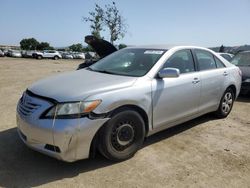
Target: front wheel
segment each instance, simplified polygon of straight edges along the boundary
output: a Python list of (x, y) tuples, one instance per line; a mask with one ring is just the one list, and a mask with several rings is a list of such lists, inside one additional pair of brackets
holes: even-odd
[(54, 60), (58, 60), (59, 58), (60, 57), (56, 56), (55, 55)]
[(144, 140), (145, 134), (145, 124), (140, 114), (135, 111), (131, 110), (125, 110), (116, 114), (101, 128), (99, 136), (100, 136), (98, 148), (102, 155), (111, 160), (116, 161), (122, 161), (131, 158), (137, 151), (142, 145)]
[(37, 59), (40, 59), (38, 60), (42, 59), (42, 56), (41, 55), (37, 55)]
[(233, 90), (230, 88), (228, 88), (224, 93), (221, 99), (219, 107), (215, 113), (218, 118), (224, 118), (228, 116), (232, 109), (235, 97)]

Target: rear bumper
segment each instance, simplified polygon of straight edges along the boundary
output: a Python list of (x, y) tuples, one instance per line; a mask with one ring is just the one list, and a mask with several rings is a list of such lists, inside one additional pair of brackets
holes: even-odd
[(99, 129), (109, 118), (102, 119), (98, 119), (92, 120), (88, 118), (70, 119), (65, 119), (45, 120), (40, 120), (38, 125), (35, 119), (34, 121), (27, 120), (18, 113), (17, 114), (17, 119), (18, 133), (22, 141), (29, 147), (44, 154), (45, 154), (63, 161), (72, 162), (77, 160), (84, 159), (89, 157), (91, 143), (96, 133)]

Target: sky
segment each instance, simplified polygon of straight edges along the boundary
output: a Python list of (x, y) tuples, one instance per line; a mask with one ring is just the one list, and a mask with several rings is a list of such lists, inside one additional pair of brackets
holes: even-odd
[[(193, 45), (208, 47), (224, 45), (225, 46), (232, 46), (250, 44), (250, 0), (114, 0), (123, 17), (125, 18), (128, 31), (123, 39), (114, 42), (117, 44), (124, 43), (128, 45), (172, 44)], [(83, 22), (81, 17), (88, 16), (89, 12), (93, 10), (96, 3), (102, 6), (113, 2), (110, 0), (31, 0), (0, 0), (0, 45), (18, 45), (23, 38), (29, 38), (33, 37), (40, 41), (44, 41), (48, 42), (55, 47), (65, 47), (75, 43), (81, 43), (85, 45), (84, 40), (84, 36), (91, 34), (89, 23)], [(107, 40), (110, 40), (107, 31), (100, 34)]]

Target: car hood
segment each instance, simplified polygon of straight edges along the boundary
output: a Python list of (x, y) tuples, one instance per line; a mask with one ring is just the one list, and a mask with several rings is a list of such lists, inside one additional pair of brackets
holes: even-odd
[(244, 80), (248, 78), (250, 78), (250, 66), (239, 66), (239, 67), (242, 72), (242, 80)]
[(37, 95), (50, 98), (55, 100), (59, 102), (76, 101), (81, 101), (88, 97), (88, 96), (102, 92), (114, 90), (123, 88), (131, 86), (136, 80), (138, 78), (124, 76), (114, 75), (96, 72), (88, 70), (83, 69), (81, 70), (64, 73), (41, 80), (36, 82), (27, 89)]
[(116, 51), (117, 51), (117, 50), (114, 45), (113, 45), (107, 41), (102, 39), (99, 39), (94, 36), (90, 35), (89, 35), (85, 37), (85, 42), (93, 48), (96, 52), (100, 58), (102, 58)]

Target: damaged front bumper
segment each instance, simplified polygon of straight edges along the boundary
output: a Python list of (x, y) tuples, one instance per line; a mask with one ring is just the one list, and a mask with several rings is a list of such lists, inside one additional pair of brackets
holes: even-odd
[(17, 119), (18, 133), (23, 142), (28, 146), (33, 149), (40, 152), (63, 161), (72, 162), (77, 160), (84, 159), (89, 157), (90, 151), (91, 143), (96, 133), (99, 129), (109, 118), (99, 119), (90, 119), (87, 117), (75, 119), (40, 119), (28, 118), (17, 112)]

